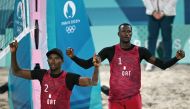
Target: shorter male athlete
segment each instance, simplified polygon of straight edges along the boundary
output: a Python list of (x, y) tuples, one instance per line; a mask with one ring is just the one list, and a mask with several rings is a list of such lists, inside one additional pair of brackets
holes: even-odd
[(99, 71), (98, 71), (101, 60), (100, 62), (99, 58), (95, 55), (94, 54), (93, 61), (93, 65), (95, 66), (94, 73), (92, 79), (90, 78), (84, 77), (80, 77), (80, 75), (64, 71), (61, 68), (62, 63), (63, 65), (64, 60), (63, 56), (62, 51), (56, 48), (53, 49), (47, 52), (48, 62), (50, 69), (48, 70), (43, 69), (37, 70), (27, 70), (21, 69), (17, 63), (16, 57), (16, 53), (18, 45), (17, 41), (14, 42), (10, 44), (11, 58), (11, 65), (14, 75), (27, 79), (37, 79), (40, 81), (41, 87), (41, 109), (70, 109), (70, 98), (72, 90), (74, 86), (74, 85), (85, 86), (92, 86), (97, 85), (98, 79), (98, 75)]

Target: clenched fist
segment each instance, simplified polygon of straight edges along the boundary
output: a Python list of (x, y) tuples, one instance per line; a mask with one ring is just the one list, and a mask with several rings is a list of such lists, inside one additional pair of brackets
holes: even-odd
[(177, 59), (181, 59), (185, 57), (185, 52), (182, 50), (178, 50), (176, 53), (176, 57)]
[(66, 53), (71, 59), (74, 55), (74, 51), (73, 48), (67, 48)]
[(95, 67), (99, 67), (101, 63), (101, 59), (98, 55), (94, 54), (93, 59), (93, 63)]
[(16, 39), (15, 42), (10, 43), (9, 45), (11, 53), (15, 53), (16, 52), (18, 47), (18, 43)]

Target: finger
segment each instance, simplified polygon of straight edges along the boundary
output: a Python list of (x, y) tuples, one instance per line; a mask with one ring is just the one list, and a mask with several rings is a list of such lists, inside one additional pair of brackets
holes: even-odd
[(100, 64), (101, 60), (101, 59), (99, 55), (97, 55), (97, 60)]
[(14, 43), (10, 43), (9, 46), (12, 46), (13, 44)]
[(67, 49), (68, 51), (72, 51), (74, 50), (70, 47), (68, 47)]
[(93, 57), (93, 62), (97, 61), (96, 60), (96, 54), (94, 54)]
[(16, 45), (18, 43), (16, 39), (15, 41)]
[(181, 50), (178, 50), (177, 53), (180, 54), (181, 52)]
[(15, 42), (13, 42), (11, 43), (10, 44), (12, 48), (15, 44)]
[(182, 53), (184, 51), (180, 50), (179, 49), (179, 53)]
[(181, 52), (183, 55), (185, 53), (182, 49)]
[(184, 57), (185, 55), (185, 53), (182, 49), (181, 53)]
[(70, 47), (69, 47), (65, 50), (69, 51), (70, 49)]
[(97, 63), (98, 59), (97, 61), (97, 56), (95, 52), (93, 58), (93, 63)]
[(14, 40), (11, 45), (12, 45), (13, 48), (13, 46), (17, 47), (18, 43), (17, 44), (17, 40)]
[(181, 58), (184, 58), (185, 56), (185, 52), (182, 50), (178, 50), (178, 53)]
[(184, 51), (183, 50), (179, 50), (179, 52), (178, 53), (182, 55), (184, 55)]

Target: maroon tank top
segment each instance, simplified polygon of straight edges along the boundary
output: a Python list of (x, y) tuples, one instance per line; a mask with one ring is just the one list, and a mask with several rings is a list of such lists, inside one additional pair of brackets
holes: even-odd
[(115, 45), (115, 53), (113, 58), (111, 62), (110, 63), (110, 85), (109, 100), (112, 101), (119, 101), (124, 100), (131, 97), (132, 96), (137, 94), (140, 92), (141, 82), (141, 74), (139, 53), (138, 50), (139, 48), (136, 46), (135, 45), (133, 49), (126, 51), (121, 49), (119, 44)]
[(67, 73), (63, 71), (61, 75), (57, 78), (52, 78), (50, 75), (50, 71), (47, 71), (47, 73), (45, 73), (43, 79), (41, 83), (41, 109), (70, 109), (70, 101), (71, 91), (66, 87), (66, 83), (65, 81), (66, 75)]

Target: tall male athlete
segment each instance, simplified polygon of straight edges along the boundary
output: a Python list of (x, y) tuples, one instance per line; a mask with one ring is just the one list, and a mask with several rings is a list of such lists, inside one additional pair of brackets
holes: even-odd
[[(147, 49), (143, 47), (139, 47), (135, 45), (131, 44), (132, 31), (132, 27), (130, 24), (124, 23), (120, 25), (119, 26), (119, 30), (118, 35), (120, 39), (120, 43), (112, 46), (110, 47), (103, 48), (98, 54), (103, 62), (106, 58), (109, 60), (110, 66), (110, 81), (109, 102), (109, 109), (140, 109), (142, 108), (142, 104), (140, 92), (141, 84), (141, 73), (140, 62), (144, 59), (150, 63), (151, 63), (157, 66), (162, 69), (165, 69), (173, 65), (179, 60), (183, 58), (184, 58), (185, 54), (183, 50), (181, 50), (177, 51), (176, 56), (170, 60), (169, 60), (165, 62), (151, 55), (151, 54)], [(72, 48), (71, 48), (66, 51), (68, 56), (78, 64), (82, 67), (87, 69), (88, 68), (94, 65), (92, 63), (92, 58), (91, 58), (87, 60), (81, 59), (75, 56)]]
[(61, 69), (61, 65), (62, 65), (64, 61), (62, 51), (56, 48), (53, 49), (47, 52), (48, 62), (50, 69), (48, 70), (43, 69), (33, 70), (27, 70), (21, 69), (17, 63), (16, 57), (16, 53), (18, 45), (17, 41), (14, 42), (10, 44), (11, 56), (11, 65), (14, 75), (27, 79), (37, 79), (40, 81), (41, 87), (41, 109), (70, 109), (70, 98), (72, 90), (74, 86), (74, 85), (85, 86), (92, 86), (97, 85), (98, 79), (98, 73), (99, 73), (98, 69), (101, 61), (99, 59), (96, 55), (94, 55), (93, 60), (93, 65), (95, 66), (94, 73), (92, 79), (90, 78), (84, 77), (80, 77), (80, 75), (72, 73), (69, 73)]

